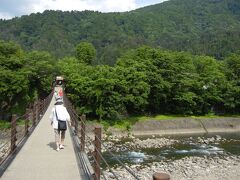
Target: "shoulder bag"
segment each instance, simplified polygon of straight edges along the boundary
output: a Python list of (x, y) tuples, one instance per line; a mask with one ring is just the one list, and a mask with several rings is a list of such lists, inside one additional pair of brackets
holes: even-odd
[(56, 117), (58, 121), (58, 130), (67, 130), (67, 125), (66, 121), (59, 120), (58, 115), (57, 117), (56, 107), (55, 110)]

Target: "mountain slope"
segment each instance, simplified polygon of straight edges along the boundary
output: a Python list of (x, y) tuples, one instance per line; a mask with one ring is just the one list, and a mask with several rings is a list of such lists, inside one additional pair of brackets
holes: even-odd
[(24, 16), (5, 21), (5, 20), (0, 21), (0, 39), (13, 40), (21, 44), (27, 50), (33, 49), (50, 51), (58, 57), (62, 57), (66, 55), (73, 55), (76, 44), (82, 41), (88, 41), (93, 43), (97, 50), (98, 61), (94, 63), (114, 64), (119, 55), (128, 49), (137, 47), (144, 44), (169, 49), (180, 51), (182, 50), (191, 52), (195, 54), (204, 54), (214, 56), (217, 58), (221, 58), (230, 53), (240, 49), (240, 0), (171, 0), (163, 3), (142, 8), (133, 11), (121, 13), (104, 13), (89, 11), (78, 12), (78, 11), (65, 12), (59, 11), (46, 11), (43, 13), (32, 14), (28, 16)]

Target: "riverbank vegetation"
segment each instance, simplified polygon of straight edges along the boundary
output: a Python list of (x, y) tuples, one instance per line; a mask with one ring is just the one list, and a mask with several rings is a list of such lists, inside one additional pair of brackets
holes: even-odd
[(9, 42), (0, 41), (1, 84), (0, 88), (1, 98), (1, 113), (6, 115), (6, 112), (20, 112), (31, 102), (38, 97), (42, 97), (50, 92), (53, 78), (57, 74), (63, 75), (66, 81), (65, 90), (67, 94), (77, 109), (78, 112), (87, 114), (88, 118), (111, 121), (121, 124), (123, 120), (135, 122), (135, 119), (130, 117), (141, 116), (153, 117), (159, 114), (165, 114), (189, 116), (235, 114), (239, 114), (240, 108), (239, 68), (240, 64), (240, 53), (232, 54), (221, 61), (212, 58), (214, 57), (193, 55), (189, 53), (164, 50), (147, 46), (143, 46), (139, 48), (130, 50), (118, 59), (115, 66), (99, 65), (95, 66), (91, 65), (96, 58), (96, 51), (93, 45), (87, 42), (81, 43), (75, 48), (76, 57), (66, 57), (57, 61), (48, 52), (24, 52), (19, 45)]
[[(79, 59), (74, 57), (69, 58), (65, 58), (59, 61), (58, 66), (59, 71), (65, 76), (66, 82), (66, 91), (80, 113), (85, 113), (89, 116), (101, 120), (108, 119), (117, 121), (129, 117), (136, 115), (148, 115), (152, 116), (158, 114), (206, 115), (209, 114), (215, 115), (234, 114), (239, 114), (240, 104), (239, 98), (240, 93), (239, 82), (239, 74), (240, 56), (238, 53), (230, 55), (225, 59), (220, 61), (208, 56), (199, 56), (184, 52), (176, 52), (143, 46), (143, 47), (131, 50), (118, 59), (116, 65), (112, 67), (104, 65), (92, 66), (83, 59)], [(93, 55), (92, 59), (96, 58)]]
[(120, 120), (116, 120), (114, 121), (110, 119), (104, 119), (100, 121), (98, 120), (91, 120), (90, 124), (98, 124), (102, 125), (106, 133), (110, 133), (109, 128), (111, 127), (117, 129), (126, 131), (130, 132), (133, 126), (138, 122), (145, 122), (150, 120), (159, 121), (176, 120), (185, 118), (188, 119), (213, 119), (217, 118), (217, 119), (233, 117), (236, 118), (240, 118), (240, 115), (215, 115), (211, 114), (209, 115), (202, 115), (198, 116), (194, 115), (163, 115), (147, 116), (143, 115), (135, 116), (131, 116), (127, 118), (124, 118)]

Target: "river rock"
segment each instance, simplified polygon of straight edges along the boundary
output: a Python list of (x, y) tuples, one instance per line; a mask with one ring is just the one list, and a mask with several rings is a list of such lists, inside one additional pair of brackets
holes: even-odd
[[(240, 164), (240, 156), (230, 156), (223, 158), (215, 157), (211, 158), (205, 157), (186, 157), (182, 159), (174, 161), (170, 163), (166, 162), (154, 162), (147, 165), (145, 167), (141, 166), (141, 170), (139, 170), (139, 166), (135, 165), (130, 166), (130, 168), (133, 172), (137, 174), (140, 179), (151, 179), (153, 174), (156, 172), (164, 172), (169, 174), (172, 180), (184, 180), (189, 179), (200, 180), (207, 179), (216, 180), (220, 179), (229, 180), (237, 180), (240, 176), (240, 170), (239, 172)], [(123, 178), (131, 180), (131, 179), (135, 179), (123, 168), (119, 167), (113, 170), (117, 172), (117, 174), (121, 174)]]

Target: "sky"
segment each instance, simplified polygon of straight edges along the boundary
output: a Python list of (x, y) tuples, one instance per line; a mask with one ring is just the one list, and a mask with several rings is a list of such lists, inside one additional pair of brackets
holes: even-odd
[(28, 15), (32, 13), (42, 12), (45, 10), (58, 10), (67, 11), (76, 10), (80, 11), (87, 10), (91, 10), (103, 12), (121, 12), (133, 10), (142, 7), (155, 4), (160, 3), (168, 0), (0, 0), (0, 19), (10, 19), (17, 16), (18, 17), (22, 15)]

